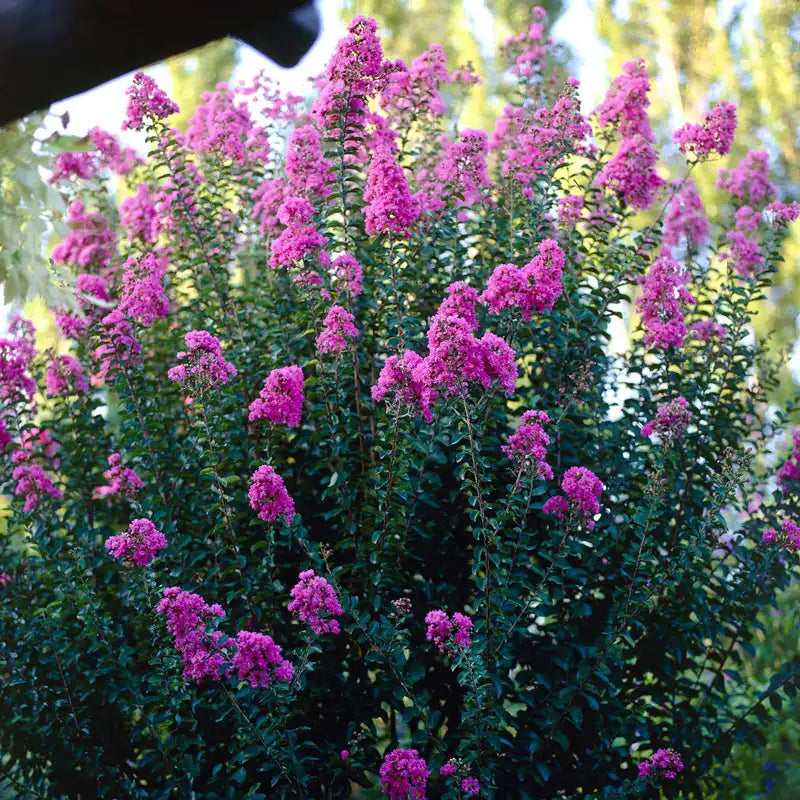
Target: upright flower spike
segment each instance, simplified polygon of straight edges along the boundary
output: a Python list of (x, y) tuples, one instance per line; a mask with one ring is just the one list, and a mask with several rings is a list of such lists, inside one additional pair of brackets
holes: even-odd
[(426, 763), (416, 749), (395, 749), (386, 755), (380, 768), (379, 774), (382, 788), (382, 793), (388, 795), (389, 800), (426, 800), (426, 791), (427, 783), (430, 773)]
[(736, 168), (731, 169), (721, 168), (718, 172), (716, 188), (726, 191), (741, 205), (749, 205), (755, 208), (761, 208), (771, 201), (775, 194), (775, 188), (769, 180), (769, 154), (765, 151), (749, 151)]
[(294, 502), (288, 494), (283, 481), (271, 465), (262, 465), (251, 475), (251, 484), (248, 494), (251, 506), (256, 511), (259, 518), (267, 522), (274, 522), (279, 516), (283, 515), (287, 524), (291, 523), (294, 517), (295, 509)]
[(387, 408), (397, 410), (406, 409), (413, 414), (420, 414), (427, 423), (433, 422), (432, 408), (424, 402), (426, 397), (424, 385), (415, 372), (423, 361), (422, 357), (412, 351), (406, 351), (400, 356), (389, 356), (379, 374), (378, 383), (370, 388), (372, 397), (376, 403), (386, 400)]
[(64, 397), (84, 394), (89, 391), (89, 386), (84, 374), (83, 369), (79, 361), (69, 354), (58, 356), (49, 363), (45, 375), (47, 397)]
[(600, 511), (599, 500), (603, 490), (603, 485), (599, 478), (590, 470), (584, 467), (573, 467), (567, 470), (562, 480), (561, 488), (565, 496), (556, 495), (547, 500), (543, 506), (543, 512), (562, 518), (572, 509), (589, 529), (594, 528), (595, 524), (594, 518)]
[(179, 112), (179, 107), (160, 89), (152, 78), (142, 72), (134, 74), (133, 82), (126, 91), (129, 98), (127, 109), (126, 118), (123, 122), (122, 129), (141, 130), (144, 126), (147, 119), (154, 122)]
[(642, 321), (645, 331), (644, 341), (646, 346), (656, 349), (681, 348), (687, 333), (683, 309), (686, 305), (695, 305), (695, 299), (686, 287), (689, 277), (683, 270), (678, 262), (664, 250), (641, 281), (643, 291), (641, 297), (637, 298), (635, 305), (642, 317)]
[(180, 653), (184, 664), (183, 677), (187, 680), (220, 679), (222, 667), (227, 660), (217, 645), (222, 635), (217, 631), (207, 633), (208, 623), (226, 617), (226, 611), (218, 604), (209, 605), (199, 594), (183, 591), (174, 586), (164, 589), (162, 599), (157, 606), (156, 610), (158, 614), (165, 616), (167, 628), (173, 637), (176, 650)]
[(219, 340), (207, 331), (203, 330), (189, 331), (185, 336), (186, 351), (182, 351), (177, 354), (178, 365), (169, 369), (167, 375), (170, 380), (181, 383), (192, 381), (206, 387), (217, 387), (225, 384), (238, 374), (236, 368), (224, 358)]
[(127, 530), (122, 533), (108, 538), (105, 543), (106, 548), (111, 556), (122, 561), (124, 566), (147, 566), (153, 561), (158, 553), (167, 547), (168, 543), (163, 533), (156, 528), (152, 521), (140, 518), (132, 520)]
[(99, 499), (122, 494), (129, 499), (133, 498), (144, 488), (144, 484), (135, 471), (131, 468), (123, 466), (121, 462), (121, 455), (113, 452), (108, 458), (109, 469), (102, 473), (108, 482), (108, 484), (96, 487), (93, 494), (94, 498)]
[(367, 234), (374, 235), (389, 233), (407, 237), (412, 226), (419, 218), (420, 210), (418, 201), (412, 196), (402, 167), (395, 163), (392, 153), (385, 147), (377, 150), (373, 155), (370, 163), (364, 197), (366, 205), (364, 210), (365, 228)]
[(679, 773), (683, 771), (684, 767), (681, 757), (677, 752), (671, 749), (659, 749), (648, 759), (639, 763), (638, 768), (639, 777), (647, 777), (651, 776), (660, 779), (666, 779), (671, 780), (676, 778)]
[(163, 280), (167, 266), (166, 259), (157, 257), (151, 252), (140, 258), (132, 256), (127, 259), (123, 267), (123, 280), (120, 303), (118, 309), (144, 327), (150, 327), (156, 319), (166, 317), (170, 307), (169, 300), (163, 285)]
[(655, 418), (644, 425), (641, 430), (641, 435), (647, 437), (656, 434), (661, 438), (666, 447), (671, 447), (682, 439), (691, 421), (692, 415), (685, 397), (679, 396), (669, 402), (658, 406)]
[(24, 497), (25, 501), (22, 509), (25, 513), (33, 511), (47, 498), (58, 500), (63, 499), (63, 494), (55, 486), (50, 478), (39, 464), (23, 461), (12, 469), (12, 479), (16, 481), (15, 495)]
[(327, 580), (315, 574), (314, 570), (305, 570), (299, 574), (299, 581), (291, 590), (292, 601), (288, 604), (288, 610), (297, 615), (302, 621), (306, 622), (314, 633), (319, 635), (324, 633), (339, 634), (340, 626), (336, 618), (342, 615), (343, 610), (333, 587)]
[(550, 437), (542, 427), (550, 422), (549, 416), (545, 412), (530, 410), (524, 413), (520, 425), (514, 433), (509, 436), (507, 444), (502, 447), (503, 452), (513, 461), (523, 466), (541, 479), (551, 480), (553, 476), (552, 469), (545, 459), (547, 446), (550, 442)]
[(265, 420), (273, 424), (282, 424), (293, 428), (299, 426), (302, 415), (304, 380), (302, 369), (295, 365), (272, 370), (267, 377), (258, 397), (250, 405), (248, 418), (251, 422)]
[(235, 639), (236, 651), (232, 660), (232, 668), (240, 680), (245, 681), (255, 688), (269, 687), (276, 681), (289, 682), (294, 674), (293, 664), (283, 658), (281, 649), (269, 635), (243, 630), (237, 634)]
[(313, 222), (314, 208), (305, 198), (289, 196), (282, 200), (277, 209), (277, 220), (286, 227), (270, 244), (271, 255), (268, 264), (273, 268), (292, 266), (310, 257), (327, 243), (327, 239), (318, 232)]
[(698, 250), (706, 241), (710, 231), (710, 227), (702, 201), (698, 195), (696, 185), (693, 179), (686, 178), (670, 200), (665, 215), (663, 231), (663, 239), (665, 244), (671, 247), (677, 247), (683, 243), (690, 250)]
[(454, 316), (460, 317), (469, 323), (472, 329), (476, 329), (478, 325), (476, 313), (476, 305), (479, 299), (477, 291), (461, 280), (448, 285), (446, 296), (440, 305), (436, 315), (441, 317)]
[(608, 127), (624, 139), (640, 136), (649, 141), (655, 141), (650, 122), (648, 109), (650, 102), (648, 95), (651, 88), (649, 75), (643, 58), (624, 63), (621, 74), (615, 78), (602, 103), (594, 111), (600, 129)]
[(691, 160), (700, 162), (708, 160), (712, 155), (721, 156), (726, 155), (730, 150), (737, 124), (736, 106), (727, 102), (722, 102), (713, 107), (711, 112), (705, 114), (702, 124), (695, 124), (687, 123), (674, 133), (674, 140), (682, 154)]
[(622, 141), (618, 150), (597, 175), (593, 185), (604, 187), (620, 196), (625, 204), (636, 210), (645, 210), (651, 207), (655, 200), (659, 189), (664, 185), (664, 181), (655, 170), (657, 155), (650, 142), (646, 137), (639, 135)]
[(323, 322), (323, 327), (316, 340), (317, 351), (321, 354), (340, 353), (348, 349), (349, 342), (359, 336), (359, 332), (355, 325), (355, 319), (352, 313), (341, 306), (335, 305), (330, 307)]

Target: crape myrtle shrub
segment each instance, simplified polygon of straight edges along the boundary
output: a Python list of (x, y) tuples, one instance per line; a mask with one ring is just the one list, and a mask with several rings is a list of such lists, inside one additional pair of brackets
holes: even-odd
[[(125, 127), (142, 132), (146, 160), (95, 128), (85, 151), (59, 155), (51, 178), (69, 196), (69, 235), (52, 254), (77, 272), (76, 307), (52, 309), (70, 352), (37, 352), (31, 325), (17, 318), (1, 343), (3, 484), (11, 508), (0, 556), (1, 778), (21, 797), (129, 798), (553, 797), (702, 797), (725, 784), (727, 755), (736, 742), (759, 747), (765, 718), (797, 691), (798, 663), (788, 663), (755, 688), (740, 673), (759, 614), (793, 578), (799, 544), (800, 433), (785, 453), (790, 418), (766, 403), (778, 369), (748, 325), (775, 272), (782, 237), (799, 208), (776, 200), (762, 151), (718, 174), (731, 202), (715, 222), (707, 220), (690, 175), (729, 152), (736, 110), (724, 102), (674, 135), (686, 167), (670, 183), (660, 176), (647, 110), (650, 85), (644, 62), (630, 62), (589, 118), (579, 113), (577, 81), (560, 73), (538, 8), (529, 29), (503, 47), (519, 91), (490, 134), (458, 127), (456, 111), (477, 75), (449, 69), (438, 45), (407, 65), (385, 59), (372, 19), (353, 20), (311, 102), (282, 94), (264, 78), (207, 94), (184, 135), (168, 127), (175, 105), (145, 74), (133, 79)], [(631, 320), (631, 348), (614, 347), (612, 322)], [(118, 207), (112, 182), (128, 184)]]

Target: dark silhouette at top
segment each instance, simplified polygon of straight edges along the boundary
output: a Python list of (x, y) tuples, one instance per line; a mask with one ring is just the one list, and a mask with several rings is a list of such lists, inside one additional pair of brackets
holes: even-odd
[(0, 125), (138, 68), (229, 35), (241, 39), (284, 67), (294, 66), (315, 42), (321, 24), (312, 0), (303, 0), (0, 0)]

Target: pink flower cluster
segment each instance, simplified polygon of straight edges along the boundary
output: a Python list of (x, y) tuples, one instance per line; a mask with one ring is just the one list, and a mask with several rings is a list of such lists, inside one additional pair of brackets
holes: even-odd
[(158, 613), (165, 616), (167, 628), (173, 637), (175, 647), (181, 655), (185, 665), (183, 675), (185, 679), (201, 680), (205, 678), (218, 679), (225, 660), (217, 645), (221, 636), (220, 632), (207, 633), (206, 628), (211, 621), (225, 617), (225, 610), (218, 604), (209, 605), (199, 594), (183, 591), (174, 586), (164, 589), (163, 596), (156, 609)]
[(66, 221), (71, 230), (60, 244), (54, 248), (51, 257), (56, 262), (83, 269), (91, 267), (99, 270), (108, 269), (116, 247), (114, 234), (107, 218), (100, 213), (86, 211), (82, 200), (76, 199), (69, 205)]
[(426, 800), (426, 791), (427, 783), (430, 773), (426, 763), (416, 749), (395, 749), (386, 755), (380, 768), (379, 775), (383, 794), (389, 795), (389, 800)]
[(341, 631), (337, 617), (342, 616), (343, 610), (333, 587), (329, 582), (322, 577), (315, 574), (314, 570), (305, 570), (299, 574), (299, 581), (291, 590), (292, 599), (288, 606), (288, 610), (295, 614), (303, 621), (307, 623), (316, 635), (328, 633), (337, 634)]
[(568, 154), (589, 154), (593, 148), (587, 141), (592, 130), (579, 111), (580, 105), (577, 93), (578, 81), (570, 77), (563, 93), (556, 101), (552, 108), (546, 107), (538, 108), (530, 117), (525, 109), (507, 105), (497, 122), (489, 146), (495, 150), (502, 150), (504, 156), (501, 166), (501, 173), (520, 182), (524, 196), (532, 201), (536, 194), (535, 180), (554, 171)]
[(414, 59), (409, 69), (401, 59), (385, 64), (385, 84), (380, 99), (380, 107), (386, 111), (389, 121), (398, 129), (407, 130), (414, 121), (426, 116), (439, 117), (445, 112), (446, 108), (440, 92), (441, 85), (452, 81), (446, 65), (446, 55), (441, 45), (431, 44), (429, 48)]
[(641, 435), (647, 437), (656, 434), (660, 437), (666, 446), (670, 447), (682, 439), (691, 421), (692, 415), (687, 402), (683, 396), (679, 396), (669, 402), (658, 406), (655, 418), (644, 425), (641, 430)]
[(684, 241), (688, 250), (696, 250), (705, 243), (710, 231), (710, 227), (702, 201), (698, 195), (696, 185), (693, 179), (687, 178), (673, 196), (670, 201), (666, 211), (663, 230), (663, 242), (670, 247), (677, 247)]
[(661, 349), (670, 347), (682, 348), (687, 332), (682, 308), (686, 305), (694, 305), (695, 299), (686, 287), (689, 277), (682, 269), (680, 264), (666, 251), (662, 252), (641, 281), (643, 293), (636, 301), (636, 308), (642, 316), (642, 320), (645, 331), (644, 341), (646, 346)]
[(767, 206), (765, 210), (773, 224), (786, 224), (796, 221), (800, 215), (800, 202), (796, 201), (786, 204), (780, 201), (774, 201)]
[(453, 614), (452, 619), (441, 609), (428, 612), (425, 618), (427, 629), (426, 638), (435, 644), (439, 650), (446, 652), (455, 652), (466, 649), (471, 646), (473, 624), (471, 619), (465, 615), (457, 612)]
[(341, 306), (332, 305), (324, 318), (323, 327), (316, 339), (316, 347), (319, 354), (339, 353), (347, 350), (349, 341), (358, 337), (359, 332), (355, 325), (354, 315)]
[(163, 279), (167, 266), (165, 258), (158, 258), (151, 252), (140, 258), (129, 256), (124, 265), (121, 301), (118, 308), (129, 317), (145, 327), (151, 326), (156, 318), (164, 318), (169, 312), (169, 300), (163, 285)]
[(708, 341), (715, 338), (722, 340), (727, 337), (727, 330), (723, 325), (716, 322), (713, 319), (707, 318), (693, 323), (690, 327), (693, 336), (699, 340), (704, 341)]
[(638, 768), (639, 777), (645, 777), (652, 776), (665, 779), (674, 779), (684, 768), (680, 755), (675, 751), (671, 749), (659, 749), (648, 759), (639, 763)]
[(131, 147), (121, 148), (116, 138), (111, 134), (97, 127), (93, 127), (85, 137), (95, 145), (95, 149), (82, 152), (65, 152), (57, 154), (53, 160), (53, 173), (47, 181), (52, 184), (75, 178), (82, 180), (91, 180), (107, 169), (122, 175), (128, 174), (136, 163), (141, 161)]
[(566, 471), (562, 480), (561, 487), (565, 495), (556, 495), (548, 499), (544, 504), (542, 509), (545, 514), (552, 514), (562, 519), (572, 506), (581, 516), (585, 525), (590, 529), (595, 526), (594, 516), (600, 512), (599, 501), (603, 489), (603, 485), (599, 478), (590, 470), (584, 467), (572, 467)]
[(157, 85), (154, 80), (142, 72), (134, 74), (133, 83), (125, 90), (129, 98), (126, 117), (122, 124), (122, 129), (141, 130), (145, 123), (145, 118), (155, 121), (179, 112), (179, 108)]
[(346, 253), (339, 256), (332, 261), (330, 269), (331, 274), (338, 287), (341, 286), (351, 298), (357, 297), (362, 291), (363, 270), (362, 266), (355, 257)]
[(6, 572), (0, 572), (0, 586), (4, 586), (11, 582), (12, 579), (10, 574)]
[(444, 299), (441, 303), (436, 315), (440, 317), (457, 316), (466, 321), (473, 330), (478, 327), (476, 308), (479, 298), (477, 291), (466, 283), (462, 281), (458, 281), (449, 285)]
[(480, 790), (480, 785), (478, 780), (472, 776), (467, 776), (461, 780), (461, 792), (466, 796), (473, 796), (479, 794)]
[(268, 522), (274, 522), (282, 513), (288, 525), (292, 522), (295, 512), (294, 502), (288, 494), (283, 481), (271, 465), (262, 465), (251, 475), (251, 483), (248, 494), (251, 506), (256, 511), (259, 518)]
[(175, 382), (185, 382), (191, 380), (203, 386), (220, 386), (229, 382), (237, 373), (237, 369), (224, 358), (219, 340), (207, 331), (203, 330), (189, 331), (185, 336), (186, 351), (177, 352), (177, 360), (182, 363), (169, 369), (167, 374), (169, 379)]
[(122, 560), (124, 566), (148, 566), (160, 551), (166, 548), (168, 543), (166, 538), (149, 519), (139, 518), (131, 521), (127, 530), (120, 534), (109, 537), (104, 545), (112, 557)]
[(121, 464), (121, 455), (117, 453), (112, 453), (107, 460), (110, 468), (102, 473), (108, 484), (96, 487), (94, 491), (94, 498), (99, 499), (121, 494), (130, 499), (136, 496), (145, 485), (134, 470)]
[(800, 481), (800, 428), (794, 428), (791, 433), (793, 448), (788, 458), (778, 471), (777, 476), (778, 485), (783, 485), (786, 481)]
[(268, 264), (274, 268), (292, 266), (327, 243), (327, 239), (319, 233), (311, 221), (314, 213), (313, 206), (303, 198), (290, 196), (283, 200), (277, 210), (277, 218), (285, 227), (278, 237), (272, 240), (270, 247), (271, 254)]
[(373, 155), (370, 164), (363, 198), (366, 204), (364, 209), (365, 229), (368, 234), (373, 235), (382, 234), (390, 232), (402, 236), (408, 236), (411, 227), (420, 215), (420, 208), (417, 200), (411, 193), (402, 167), (396, 164), (390, 149), (381, 146)]
[(291, 680), (294, 675), (293, 664), (282, 657), (282, 650), (269, 635), (244, 630), (240, 630), (235, 638), (236, 650), (232, 660), (232, 668), (240, 680), (246, 681), (255, 688), (271, 686), (276, 680), (286, 682)]
[(186, 143), (198, 153), (213, 152), (222, 159), (234, 161), (240, 166), (263, 163), (268, 157), (270, 149), (265, 129), (254, 124), (246, 102), (242, 100), (237, 102), (234, 92), (228, 88), (226, 84), (220, 83), (215, 91), (205, 92), (201, 95), (202, 102), (197, 107), (189, 123), (186, 133)]
[(622, 139), (640, 136), (649, 141), (654, 141), (648, 110), (650, 102), (648, 96), (651, 86), (644, 59), (640, 58), (634, 61), (626, 62), (622, 68), (622, 74), (616, 77), (603, 102), (596, 108), (594, 113), (601, 128), (609, 127), (617, 132)]
[(101, 363), (97, 378), (102, 379), (107, 378), (110, 372), (139, 354), (142, 348), (134, 333), (132, 325), (120, 309), (115, 309), (101, 319), (100, 345), (94, 350), (94, 355)]
[(429, 408), (434, 399), (440, 394), (447, 396), (462, 394), (467, 391), (470, 384), (479, 384), (488, 390), (496, 380), (507, 395), (514, 392), (517, 375), (517, 367), (515, 353), (503, 339), (488, 331), (480, 339), (475, 337), (470, 323), (462, 317), (454, 315), (442, 316), (437, 314), (433, 319), (427, 333), (429, 352), (415, 370), (415, 377), (422, 387), (421, 405), (423, 409)]
[(443, 158), (436, 167), (437, 177), (455, 187), (464, 204), (471, 205), (480, 200), (483, 189), (491, 184), (487, 169), (486, 158), (488, 151), (488, 140), (485, 132), (481, 130), (465, 129), (459, 133), (458, 139), (447, 147)]
[(712, 155), (724, 156), (728, 153), (732, 144), (737, 124), (736, 106), (727, 102), (723, 102), (714, 106), (710, 113), (705, 114), (702, 124), (686, 124), (674, 133), (674, 140), (683, 155), (692, 156), (694, 161), (705, 161)]
[(782, 546), (788, 550), (800, 550), (800, 526), (796, 525), (791, 519), (784, 519), (782, 523), (780, 532), (773, 528), (769, 528), (762, 534), (762, 541), (766, 544), (771, 544), (777, 541)]
[(26, 335), (23, 330), (23, 335), (6, 338), (0, 338), (0, 398), (9, 401), (9, 405), (32, 402), (36, 389), (36, 383), (29, 373), (30, 368), (37, 351), (33, 341), (33, 337)]
[(523, 465), (540, 478), (549, 480), (553, 478), (552, 468), (545, 460), (547, 446), (550, 442), (550, 438), (542, 426), (550, 422), (549, 416), (543, 411), (528, 410), (524, 413), (520, 425), (514, 433), (509, 436), (507, 444), (502, 449), (509, 459)]
[(567, 228), (572, 228), (580, 221), (582, 213), (584, 198), (579, 195), (566, 195), (559, 198), (558, 203), (558, 221), (560, 227)]
[(338, 133), (350, 144), (352, 139), (359, 140), (360, 134), (357, 127), (364, 119), (368, 99), (381, 90), (385, 82), (385, 70), (382, 47), (377, 32), (377, 24), (374, 19), (359, 15), (353, 18), (348, 28), (348, 34), (339, 41), (335, 52), (328, 64), (322, 92), (312, 107), (312, 116), (320, 122), (321, 126), (334, 135)]
[(767, 204), (773, 197), (775, 193), (775, 188), (769, 180), (769, 157), (767, 151), (749, 151), (744, 157), (738, 166), (732, 169), (719, 169), (715, 188), (729, 192), (731, 196), (747, 205), (760, 208)]
[(45, 377), (46, 387), (46, 393), (48, 397), (66, 397), (73, 394), (85, 394), (90, 389), (79, 361), (72, 356), (65, 354), (58, 356), (48, 364)]
[(22, 461), (12, 470), (12, 478), (16, 481), (15, 496), (24, 496), (23, 512), (29, 512), (35, 510), (41, 501), (48, 497), (58, 500), (62, 499), (63, 495), (55, 486), (52, 481), (39, 464)]
[(398, 411), (402, 408), (409, 408), (413, 413), (422, 415), (426, 422), (431, 423), (433, 419), (432, 411), (429, 404), (423, 405), (424, 387), (417, 370), (423, 360), (420, 355), (412, 351), (406, 351), (400, 356), (390, 356), (386, 361), (379, 375), (378, 383), (371, 387), (371, 394), (374, 402), (380, 402), (387, 398), (387, 406)]
[(285, 170), (289, 194), (306, 198), (310, 200), (319, 197), (327, 197), (331, 192), (332, 170), (330, 162), (324, 155), (320, 133), (314, 125), (308, 124), (294, 129), (288, 137)]
[(657, 156), (650, 141), (641, 134), (623, 140), (614, 156), (609, 160), (595, 178), (594, 185), (607, 188), (620, 196), (626, 205), (639, 210), (646, 210), (652, 205), (660, 188), (664, 185), (664, 181), (655, 170)]
[(258, 397), (250, 404), (248, 420), (253, 421), (265, 420), (274, 424), (282, 424), (291, 427), (297, 427), (302, 419), (304, 376), (301, 368), (295, 365), (273, 369), (267, 377)]
[(78, 306), (83, 311), (83, 316), (79, 316), (70, 311), (63, 308), (54, 310), (55, 322), (62, 335), (68, 338), (79, 339), (85, 335), (90, 325), (100, 319), (106, 313), (100, 306), (92, 302), (90, 297), (105, 302), (109, 302), (110, 298), (107, 287), (107, 282), (101, 276), (87, 273), (82, 273), (76, 276), (75, 291)]
[(499, 314), (505, 309), (513, 309), (519, 312), (524, 320), (530, 321), (535, 312), (540, 313), (551, 310), (563, 290), (562, 278), (565, 255), (554, 239), (546, 239), (539, 244), (537, 255), (521, 269), (512, 264), (502, 264), (497, 267), (487, 281), (487, 287), (480, 297), (481, 302), (487, 304), (490, 314)]
[(388, 403), (398, 408), (406, 406), (421, 414), (427, 422), (432, 422), (432, 405), (439, 395), (450, 396), (466, 392), (470, 384), (478, 383), (488, 390), (495, 381), (508, 395), (514, 392), (517, 374), (515, 351), (500, 337), (488, 331), (479, 339), (474, 334), (477, 321), (475, 306), (478, 294), (464, 282), (456, 282), (449, 287), (447, 295), (431, 322), (427, 335), (428, 355), (424, 358), (411, 351), (388, 358), (372, 391), (373, 398), (377, 403), (388, 397)]
[(146, 184), (138, 184), (136, 194), (125, 198), (120, 205), (120, 221), (131, 239), (138, 239), (146, 243), (154, 242), (158, 238), (159, 228), (159, 221), (158, 212), (155, 206), (149, 189)]
[(734, 215), (735, 228), (726, 233), (727, 244), (719, 250), (719, 258), (730, 261), (739, 275), (744, 278), (749, 278), (754, 276), (764, 264), (764, 260), (759, 243), (751, 234), (756, 233), (762, 220), (761, 212), (746, 205), (737, 209)]

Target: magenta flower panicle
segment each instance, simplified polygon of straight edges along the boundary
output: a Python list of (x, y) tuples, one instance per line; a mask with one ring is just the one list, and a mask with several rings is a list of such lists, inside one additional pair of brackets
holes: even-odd
[(282, 424), (292, 428), (299, 426), (302, 414), (304, 381), (302, 369), (295, 365), (273, 369), (267, 377), (258, 397), (250, 405), (248, 418), (251, 422), (265, 420), (275, 425)]
[(428, 612), (425, 618), (427, 629), (426, 638), (435, 644), (440, 651), (454, 653), (466, 649), (471, 645), (473, 624), (470, 618), (458, 612), (454, 613), (451, 619), (441, 608)]
[(255, 688), (268, 687), (276, 681), (287, 682), (294, 677), (294, 666), (282, 656), (282, 650), (269, 635), (243, 630), (237, 634), (235, 639), (236, 651), (232, 659), (232, 669), (241, 681), (245, 681)]
[(199, 384), (202, 388), (217, 387), (225, 384), (238, 374), (236, 368), (224, 358), (219, 340), (206, 330), (192, 330), (185, 335), (186, 351), (182, 351), (177, 354), (178, 365), (169, 369), (167, 375), (170, 380), (180, 383), (189, 382)]
[(314, 570), (305, 570), (299, 574), (299, 581), (291, 590), (292, 601), (288, 604), (288, 610), (297, 615), (302, 621), (306, 622), (315, 634), (333, 633), (337, 635), (340, 631), (340, 625), (336, 618), (342, 615), (343, 611), (334, 588), (327, 580), (315, 574)]
[(427, 783), (430, 773), (426, 763), (416, 749), (395, 749), (385, 756), (379, 772), (382, 793), (389, 796), (389, 800), (426, 800), (426, 791)]
[(279, 516), (283, 515), (287, 524), (292, 522), (295, 512), (294, 502), (287, 492), (283, 480), (271, 465), (262, 465), (251, 475), (251, 483), (248, 495), (251, 506), (260, 519), (269, 522), (275, 521)]
[(179, 107), (160, 89), (152, 78), (142, 72), (134, 74), (133, 83), (125, 90), (129, 98), (126, 117), (122, 125), (122, 129), (141, 130), (145, 125), (146, 118), (153, 122), (179, 112)]
[(570, 511), (574, 511), (588, 529), (595, 527), (594, 517), (600, 512), (599, 500), (603, 490), (603, 485), (599, 478), (590, 470), (584, 467), (571, 467), (566, 472), (562, 480), (561, 487), (565, 495), (556, 495), (548, 499), (543, 506), (543, 512), (562, 518)]
[(148, 566), (160, 551), (166, 548), (168, 543), (166, 538), (149, 519), (139, 518), (131, 521), (127, 530), (120, 534), (109, 537), (105, 542), (105, 546), (111, 556), (121, 560), (124, 566)]
[(183, 677), (187, 680), (219, 679), (226, 660), (218, 644), (223, 635), (217, 631), (207, 633), (208, 624), (226, 616), (225, 610), (218, 604), (208, 604), (199, 594), (183, 591), (174, 586), (164, 589), (162, 598), (156, 608), (156, 612), (166, 617), (167, 630), (173, 635), (175, 648), (181, 655), (184, 665)]
[(639, 777), (652, 777), (658, 779), (666, 779), (671, 780), (676, 778), (679, 773), (683, 771), (684, 767), (681, 757), (677, 752), (671, 749), (657, 749), (650, 758), (643, 761), (638, 764), (638, 771)]

